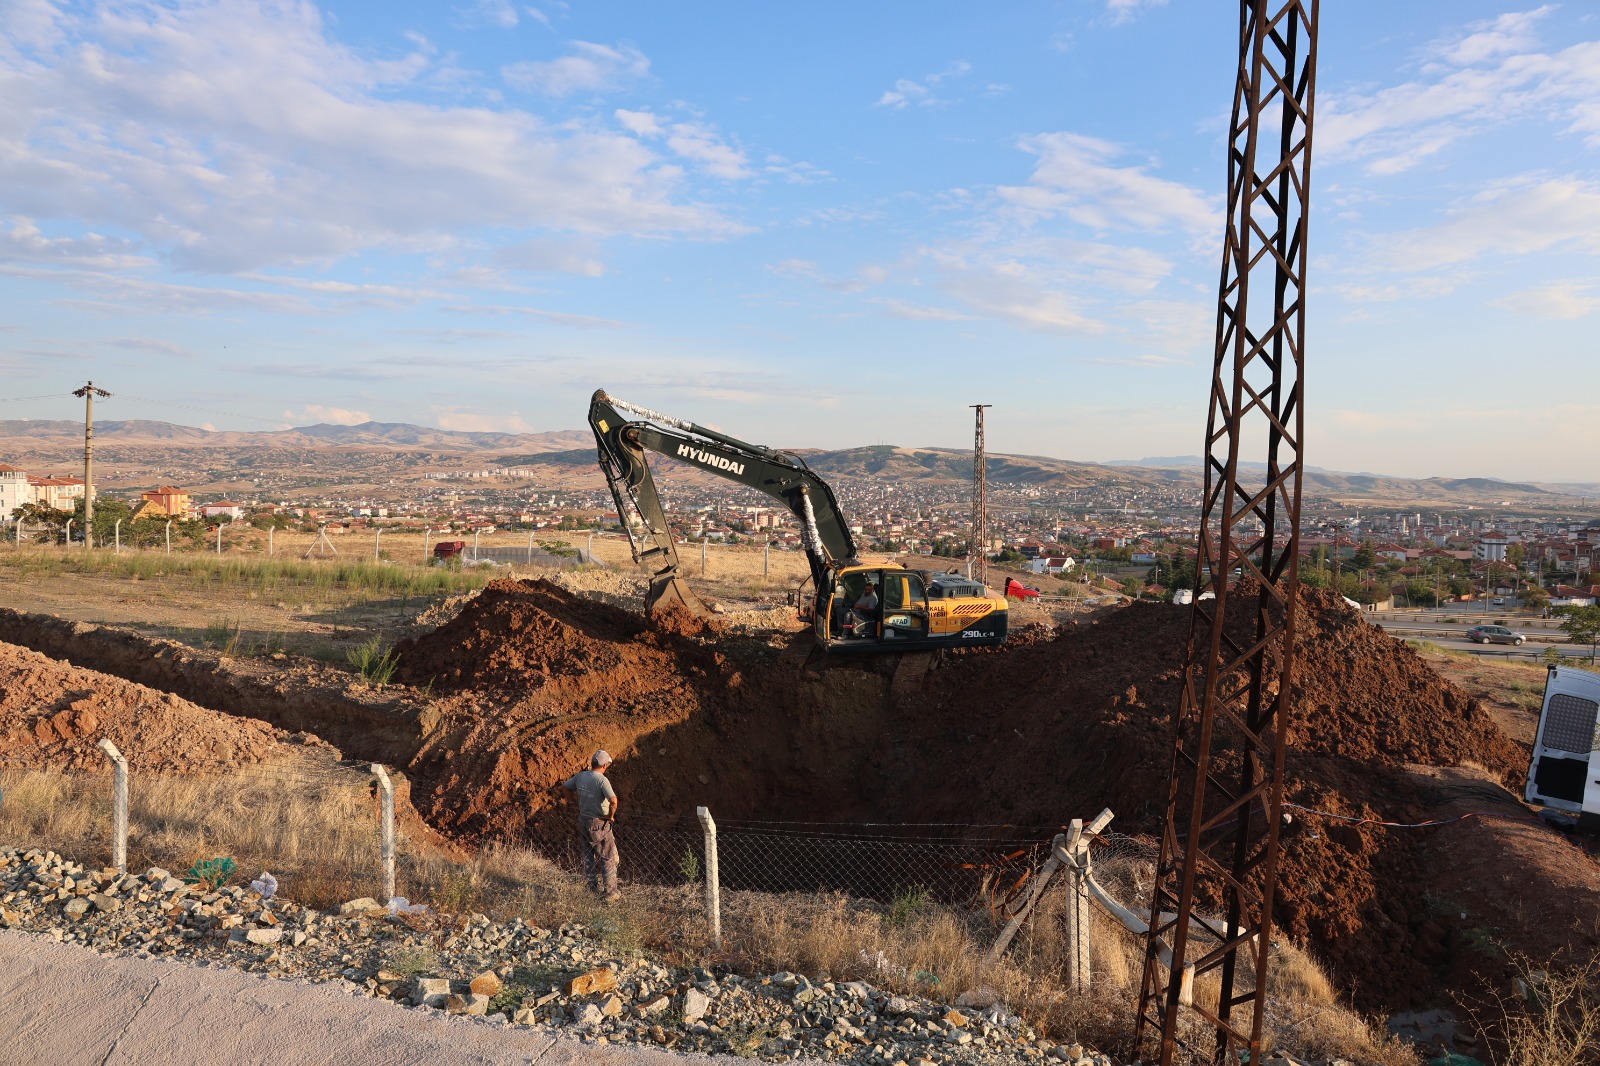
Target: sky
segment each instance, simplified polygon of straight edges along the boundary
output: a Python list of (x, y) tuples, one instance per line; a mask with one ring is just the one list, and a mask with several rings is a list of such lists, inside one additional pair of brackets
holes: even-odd
[[(1207, 0), (750, 4), (200, 0), (193, 3), (0, 1), (0, 418), (73, 418), (82, 408), (66, 394), (89, 377), (115, 393), (96, 413), (245, 430), (374, 419), (473, 431), (579, 429), (594, 388), (773, 447), (971, 446), (971, 403), (987, 403), (991, 450), (1089, 460), (1199, 454), (1203, 443), (1223, 227), (1226, 135), (1236, 59), (1237, 9)], [(1405, 475), (1600, 480), (1600, 15), (1590, 5), (1344, 0), (1322, 5), (1308, 267), (1305, 461), (1319, 467)]]

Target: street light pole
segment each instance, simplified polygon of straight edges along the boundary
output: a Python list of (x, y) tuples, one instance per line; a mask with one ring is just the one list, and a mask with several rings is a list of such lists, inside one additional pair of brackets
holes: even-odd
[(73, 395), (86, 400), (84, 459), (84, 533), (86, 550), (93, 546), (93, 501), (94, 493), (92, 475), (92, 453), (93, 407), (95, 396), (110, 397), (110, 393), (93, 385), (92, 381), (88, 381), (85, 385), (74, 391)]

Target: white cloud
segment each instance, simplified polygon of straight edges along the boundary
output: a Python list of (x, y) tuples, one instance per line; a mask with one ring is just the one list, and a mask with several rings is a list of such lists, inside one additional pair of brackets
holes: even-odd
[(597, 248), (593, 244), (547, 239), (533, 239), (526, 241), (498, 247), (491, 253), (491, 261), (499, 268), (542, 273), (551, 272), (571, 274), (589, 277), (599, 277), (605, 274), (604, 263), (599, 257)]
[(1395, 272), (1422, 272), (1459, 265), (1491, 255), (1499, 257), (1531, 254), (1571, 245), (1592, 253), (1600, 252), (1600, 183), (1572, 177), (1552, 178), (1524, 177), (1508, 180), (1453, 206), (1448, 219), (1437, 225), (1384, 236), (1375, 240), (1369, 264)]
[(660, 136), (664, 131), (658, 116), (648, 111), (635, 111), (624, 109), (618, 109), (613, 113), (622, 126), (638, 136), (651, 138)]
[(1494, 305), (1519, 314), (1542, 319), (1569, 320), (1585, 317), (1600, 308), (1600, 283), (1593, 280), (1565, 280), (1555, 281), (1509, 293), (1503, 297), (1494, 301)]
[(965, 76), (971, 72), (971, 64), (961, 59), (953, 62), (941, 71), (924, 76), (920, 81), (909, 79), (897, 79), (892, 89), (885, 91), (873, 106), (900, 110), (912, 105), (923, 106), (932, 106), (945, 102), (934, 94), (934, 90), (944, 81)]
[(76, 237), (47, 237), (31, 219), (13, 218), (7, 223), (0, 220), (0, 262), (19, 263), (23, 262), (100, 270), (126, 269), (153, 265), (150, 257), (133, 254), (131, 242), (90, 232)]
[(1437, 40), (1424, 49), (1425, 60), (1416, 78), (1371, 92), (1326, 93), (1318, 108), (1317, 153), (1322, 159), (1364, 161), (1369, 172), (1388, 176), (1410, 169), (1455, 142), (1500, 125), (1520, 120), (1566, 122), (1566, 131), (1588, 135), (1590, 144), (1600, 144), (1600, 41), (1578, 42), (1556, 52), (1538, 51), (1538, 24), (1555, 8), (1547, 6), (1469, 25), (1466, 34)]
[(738, 180), (751, 177), (753, 173), (748, 166), (748, 161), (744, 152), (726, 143), (711, 128), (695, 123), (677, 123), (666, 138), (666, 145), (681, 158), (700, 165), (706, 172), (723, 179)]
[(974, 316), (949, 309), (910, 303), (902, 300), (890, 298), (882, 298), (872, 301), (884, 307), (891, 316), (914, 321), (962, 321), (971, 320)]
[(1114, 24), (1121, 24), (1130, 21), (1148, 9), (1165, 6), (1168, 0), (1107, 0), (1106, 9), (1109, 16)]
[(615, 47), (584, 41), (572, 41), (571, 54), (553, 60), (520, 62), (503, 67), (502, 74), (507, 82), (517, 88), (559, 97), (578, 92), (605, 92), (619, 88), (648, 74), (650, 64), (648, 58), (632, 45), (622, 44)]
[(320, 424), (355, 425), (373, 421), (371, 414), (365, 411), (355, 410), (319, 405), (309, 405), (304, 407), (297, 413), (291, 410), (285, 410), (281, 417), (298, 425)]
[(518, 12), (510, 0), (475, 0), (475, 2), (456, 11), (459, 26), (493, 26), (505, 29), (515, 28), (519, 22)]
[(368, 60), (332, 38), (315, 6), (251, 0), (210, 0), (174, 7), (133, 0), (123, 5), (50, 11), (56, 36), (0, 18), (0, 212), (25, 218), (71, 220), (84, 227), (133, 234), (153, 254), (182, 269), (233, 272), (274, 265), (329, 261), (367, 249), (437, 249), (463, 228), (500, 227), (523, 232), (554, 229), (596, 234), (733, 233), (737, 229), (702, 205), (678, 202), (676, 181), (654, 152), (632, 137), (576, 122), (556, 129), (525, 110), (435, 106), (396, 98), (396, 93), (426, 77), (434, 62), (424, 50), (393, 60)]
[(1055, 132), (1023, 138), (1018, 146), (1040, 158), (1026, 186), (999, 186), (995, 192), (1026, 222), (1061, 215), (1094, 229), (1181, 230), (1210, 236), (1221, 231), (1221, 212), (1204, 196), (1190, 186), (1152, 176), (1141, 166), (1113, 166), (1125, 152), (1121, 147), (1099, 139), (1073, 133)]

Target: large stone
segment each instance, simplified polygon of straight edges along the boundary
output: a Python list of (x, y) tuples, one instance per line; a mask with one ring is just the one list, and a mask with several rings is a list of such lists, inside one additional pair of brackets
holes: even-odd
[(695, 988), (691, 988), (684, 993), (682, 1003), (683, 1019), (686, 1024), (691, 1024), (702, 1019), (711, 1006), (711, 999), (706, 994)]
[(954, 1028), (959, 1029), (963, 1028), (968, 1024), (968, 1020), (959, 1010), (951, 1009), (944, 1014), (942, 1020)]
[(97, 910), (104, 912), (110, 912), (118, 910), (123, 905), (120, 900), (102, 893), (93, 893), (88, 896), (89, 901), (94, 905)]
[(503, 983), (500, 977), (492, 971), (484, 971), (470, 981), (470, 991), (475, 994), (493, 997), (501, 991)]
[(904, 1015), (912, 1009), (910, 1003), (902, 997), (895, 996), (889, 998), (884, 1005), (883, 1012), (888, 1015), (895, 1016)]
[(445, 1009), (448, 1014), (467, 1016), (485, 1016), (491, 997), (475, 993), (470, 993), (464, 996), (452, 994), (446, 997)]
[(257, 945), (269, 945), (278, 943), (283, 938), (283, 930), (276, 928), (258, 928), (247, 931), (245, 938), (249, 943)]
[(91, 905), (87, 898), (75, 898), (66, 903), (64, 910), (67, 916), (75, 920), (81, 920)]
[(340, 916), (360, 915), (372, 910), (382, 909), (380, 905), (374, 898), (364, 897), (342, 903), (339, 908)]
[(580, 996), (593, 995), (613, 991), (617, 986), (617, 976), (615, 971), (603, 967), (592, 970), (569, 981), (566, 987), (566, 995), (571, 996)]
[(599, 1007), (592, 1003), (587, 1003), (575, 1008), (573, 1015), (574, 1024), (581, 1028), (591, 1028), (599, 1026), (604, 1021), (604, 1016)]
[(670, 999), (664, 995), (658, 995), (642, 1003), (639, 1007), (640, 1012), (647, 1016), (653, 1016), (666, 1010), (670, 1005)]
[(616, 1017), (621, 1015), (623, 1010), (623, 1003), (620, 997), (614, 994), (607, 997), (601, 1004), (601, 1010), (602, 1014), (608, 1017)]
[(411, 1001), (414, 1005), (443, 1008), (450, 993), (450, 980), (443, 978), (417, 977), (411, 996)]

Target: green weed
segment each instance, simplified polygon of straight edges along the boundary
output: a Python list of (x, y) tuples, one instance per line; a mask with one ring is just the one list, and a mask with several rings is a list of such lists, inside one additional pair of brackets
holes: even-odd
[(347, 651), (346, 660), (371, 684), (387, 684), (392, 677), (398, 665), (398, 659), (393, 650), (385, 646), (379, 636), (374, 636), (369, 640)]
[(931, 904), (931, 895), (924, 886), (912, 886), (899, 891), (891, 901), (884, 921), (891, 926), (903, 926), (917, 915), (927, 910)]

